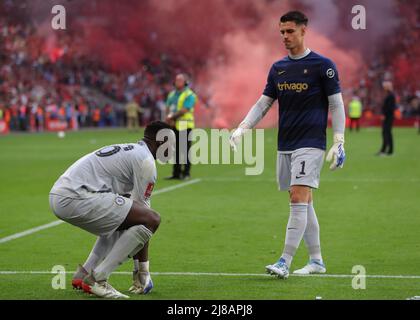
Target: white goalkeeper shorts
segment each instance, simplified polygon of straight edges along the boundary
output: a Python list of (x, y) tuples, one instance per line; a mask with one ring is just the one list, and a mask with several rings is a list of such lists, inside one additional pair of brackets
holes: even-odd
[(284, 153), (278, 152), (277, 161), (277, 180), (280, 191), (288, 191), (292, 185), (301, 185), (310, 187), (315, 189), (319, 188), (320, 174), (324, 161), (325, 151), (317, 148), (301, 148), (289, 153)]
[(62, 220), (98, 236), (108, 236), (116, 231), (126, 218), (133, 204), (133, 200), (114, 193), (95, 193), (86, 191), (80, 198), (72, 198), (60, 195), (50, 193), (49, 198), (51, 208), (56, 216)]

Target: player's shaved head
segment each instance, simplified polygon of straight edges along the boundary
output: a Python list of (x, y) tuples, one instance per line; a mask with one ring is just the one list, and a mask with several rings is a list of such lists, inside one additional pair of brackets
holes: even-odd
[(157, 141), (156, 140), (157, 135), (160, 130), (167, 129), (172, 130), (171, 126), (167, 123), (162, 121), (154, 121), (152, 122), (146, 126), (144, 134), (144, 137), (153, 141)]
[(175, 151), (176, 138), (174, 132), (172, 128), (168, 123), (160, 121), (153, 121), (146, 127), (143, 140), (147, 145), (154, 157), (162, 162), (167, 162), (171, 158)]

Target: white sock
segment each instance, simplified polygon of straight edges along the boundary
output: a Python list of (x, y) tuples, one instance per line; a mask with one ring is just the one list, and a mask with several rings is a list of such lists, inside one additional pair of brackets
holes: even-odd
[(283, 253), (281, 257), (285, 260), (288, 267), (290, 267), (292, 260), (301, 241), (306, 228), (308, 204), (306, 203), (290, 203), (290, 214), (286, 232), (285, 243)]
[(146, 262), (140, 262), (140, 271), (143, 272), (149, 272), (149, 261), (144, 261)]
[(99, 263), (103, 261), (103, 260), (111, 250), (113, 246), (120, 236), (120, 232), (117, 231), (108, 237), (101, 236), (97, 238), (93, 248), (90, 253), (86, 261), (83, 265), (86, 271), (91, 272)]
[(135, 259), (133, 260), (134, 264), (134, 272), (140, 271), (139, 270), (139, 260), (137, 259)]
[(129, 258), (135, 255), (150, 239), (153, 233), (143, 225), (136, 225), (124, 231), (102, 263), (94, 269), (94, 276), (97, 281), (107, 280), (110, 274), (120, 265)]
[(321, 249), (320, 244), (320, 230), (319, 225), (315, 211), (313, 205), (312, 201), (308, 206), (307, 223), (304, 235), (304, 240), (308, 250), (311, 259), (316, 259), (322, 261)]

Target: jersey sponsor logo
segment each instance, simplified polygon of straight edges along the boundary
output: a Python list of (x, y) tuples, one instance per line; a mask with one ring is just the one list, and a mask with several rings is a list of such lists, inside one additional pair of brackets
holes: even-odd
[(145, 199), (147, 199), (151, 197), (153, 189), (154, 189), (154, 183), (149, 183), (146, 188), (146, 190), (144, 194)]
[(280, 91), (294, 91), (298, 93), (302, 92), (303, 91), (308, 90), (309, 87), (308, 83), (287, 83), (285, 80), (285, 82), (277, 84), (279, 92)]
[(115, 203), (120, 206), (123, 206), (125, 204), (125, 200), (124, 197), (121, 196), (117, 196), (115, 200)]
[(329, 79), (330, 78), (334, 78), (335, 74), (335, 73), (334, 69), (330, 68), (326, 71), (326, 74)]

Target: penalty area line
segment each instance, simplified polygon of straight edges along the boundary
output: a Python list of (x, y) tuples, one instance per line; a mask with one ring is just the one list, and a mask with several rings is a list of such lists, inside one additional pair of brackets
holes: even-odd
[[(203, 276), (226, 277), (274, 277), (270, 275), (262, 273), (222, 273), (200, 272), (151, 272), (151, 275), (158, 276), (194, 276), (198, 277)], [(332, 278), (347, 278), (362, 277), (374, 279), (420, 279), (420, 275), (365, 275), (365, 276), (353, 274), (322, 274), (302, 275), (290, 274), (290, 276), (295, 277)], [(47, 274), (56, 275), (58, 272), (44, 271), (0, 271), (0, 275), (49, 275)], [(132, 272), (118, 271), (120, 272), (113, 272), (112, 275), (132, 275)], [(65, 274), (71, 274), (75, 273), (75, 271), (66, 271)]]
[[(65, 222), (61, 220), (58, 220), (36, 227), (17, 233), (11, 235), (3, 238), (0, 238), (0, 244), (4, 243), (23, 237), (43, 230), (54, 227), (63, 223)], [(185, 182), (172, 186), (167, 187), (157, 190), (152, 195), (156, 195), (172, 191), (193, 184), (197, 183), (201, 181), (201, 179), (194, 179), (189, 181)]]

